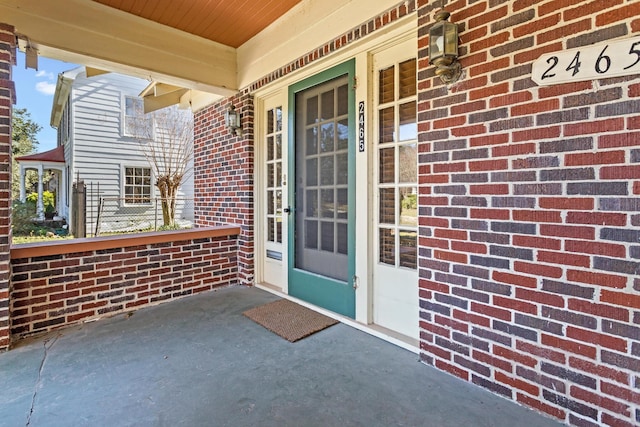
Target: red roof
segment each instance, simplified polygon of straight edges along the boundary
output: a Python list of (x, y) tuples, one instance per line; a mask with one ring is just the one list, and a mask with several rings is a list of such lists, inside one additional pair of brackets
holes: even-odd
[(58, 146), (57, 148), (45, 152), (33, 154), (25, 156), (18, 157), (14, 160), (19, 161), (31, 161), (50, 162), (54, 162), (65, 163), (64, 152), (64, 146)]

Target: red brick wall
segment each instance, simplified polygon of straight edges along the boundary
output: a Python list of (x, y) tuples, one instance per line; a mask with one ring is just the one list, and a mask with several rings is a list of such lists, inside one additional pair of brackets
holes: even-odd
[[(253, 133), (253, 98), (247, 94), (240, 94), (235, 97), (218, 103), (196, 113), (194, 119), (194, 186), (196, 190), (195, 209), (195, 221), (198, 226), (214, 226), (226, 224), (232, 224), (240, 226), (238, 262), (239, 280), (241, 284), (254, 284), (254, 209), (253, 182), (254, 160)], [(240, 113), (243, 130), (243, 136), (232, 135), (225, 126), (225, 113), (232, 103)]]
[(427, 63), (428, 28), (433, 22), (434, 2), (419, 2), (420, 243), (421, 358), (424, 362), (574, 425), (635, 425), (640, 419), (640, 76), (539, 87), (531, 81), (532, 64), (541, 54), (629, 36), (640, 31), (640, 3), (636, 1), (548, 0), (460, 0), (447, 2), (452, 21), (459, 24), (464, 78), (446, 88)]
[(14, 30), (12, 26), (0, 23), (0, 163), (5, 166), (0, 170), (0, 351), (7, 350), (10, 338), (9, 327), (9, 257), (10, 223), (11, 179), (11, 170), (9, 166), (11, 162), (11, 128), (12, 106), (15, 102), (15, 88), (12, 79), (12, 67), (15, 63), (16, 55)]
[(46, 332), (56, 328), (80, 323), (87, 320), (126, 312), (220, 287), (237, 284), (237, 253), (238, 243), (235, 235), (219, 237), (190, 238), (186, 236), (182, 240), (143, 244), (139, 235), (123, 243), (119, 243), (108, 249), (77, 249), (73, 244), (57, 246), (59, 254), (39, 256), (28, 256), (21, 258), (12, 255), (11, 329), (12, 339), (35, 333)]

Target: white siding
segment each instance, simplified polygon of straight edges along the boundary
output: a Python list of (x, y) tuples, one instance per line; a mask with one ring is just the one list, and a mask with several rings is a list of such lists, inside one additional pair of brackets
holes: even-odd
[[(79, 177), (87, 186), (87, 215), (88, 233), (93, 233), (95, 225), (88, 225), (96, 220), (98, 196), (91, 197), (91, 190), (95, 193), (99, 190), (99, 195), (106, 198), (123, 198), (123, 166), (150, 167), (137, 142), (134, 138), (123, 136), (124, 104), (125, 96), (137, 96), (149, 83), (145, 80), (113, 73), (87, 78), (81, 72), (74, 81), (71, 96), (71, 106), (73, 116), (71, 150), (73, 154), (73, 182)], [(122, 203), (112, 204), (113, 212), (124, 217), (133, 213), (151, 212), (150, 207), (123, 207)], [(183, 184), (184, 188), (179, 197), (193, 197), (193, 177)], [(152, 185), (152, 198), (157, 196), (156, 187)], [(187, 215), (178, 212), (180, 218)], [(191, 212), (189, 220), (194, 219)]]

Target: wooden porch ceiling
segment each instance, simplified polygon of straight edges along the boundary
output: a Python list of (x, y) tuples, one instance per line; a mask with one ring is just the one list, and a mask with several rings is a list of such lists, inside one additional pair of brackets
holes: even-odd
[(148, 20), (180, 30), (225, 45), (237, 48), (261, 31), (302, 0), (146, 0), (92, 0), (98, 3), (123, 11)]

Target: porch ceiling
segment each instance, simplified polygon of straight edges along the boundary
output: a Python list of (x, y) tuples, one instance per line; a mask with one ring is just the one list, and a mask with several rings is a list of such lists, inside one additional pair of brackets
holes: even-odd
[(127, 74), (223, 97), (236, 93), (238, 88), (237, 48), (295, 6), (300, 0), (103, 0), (0, 0), (0, 21), (14, 26), (22, 48), (29, 44), (43, 56), (105, 70)]
[(301, 1), (301, 0), (191, 0), (92, 0), (96, 2), (203, 38), (236, 48), (257, 34)]

